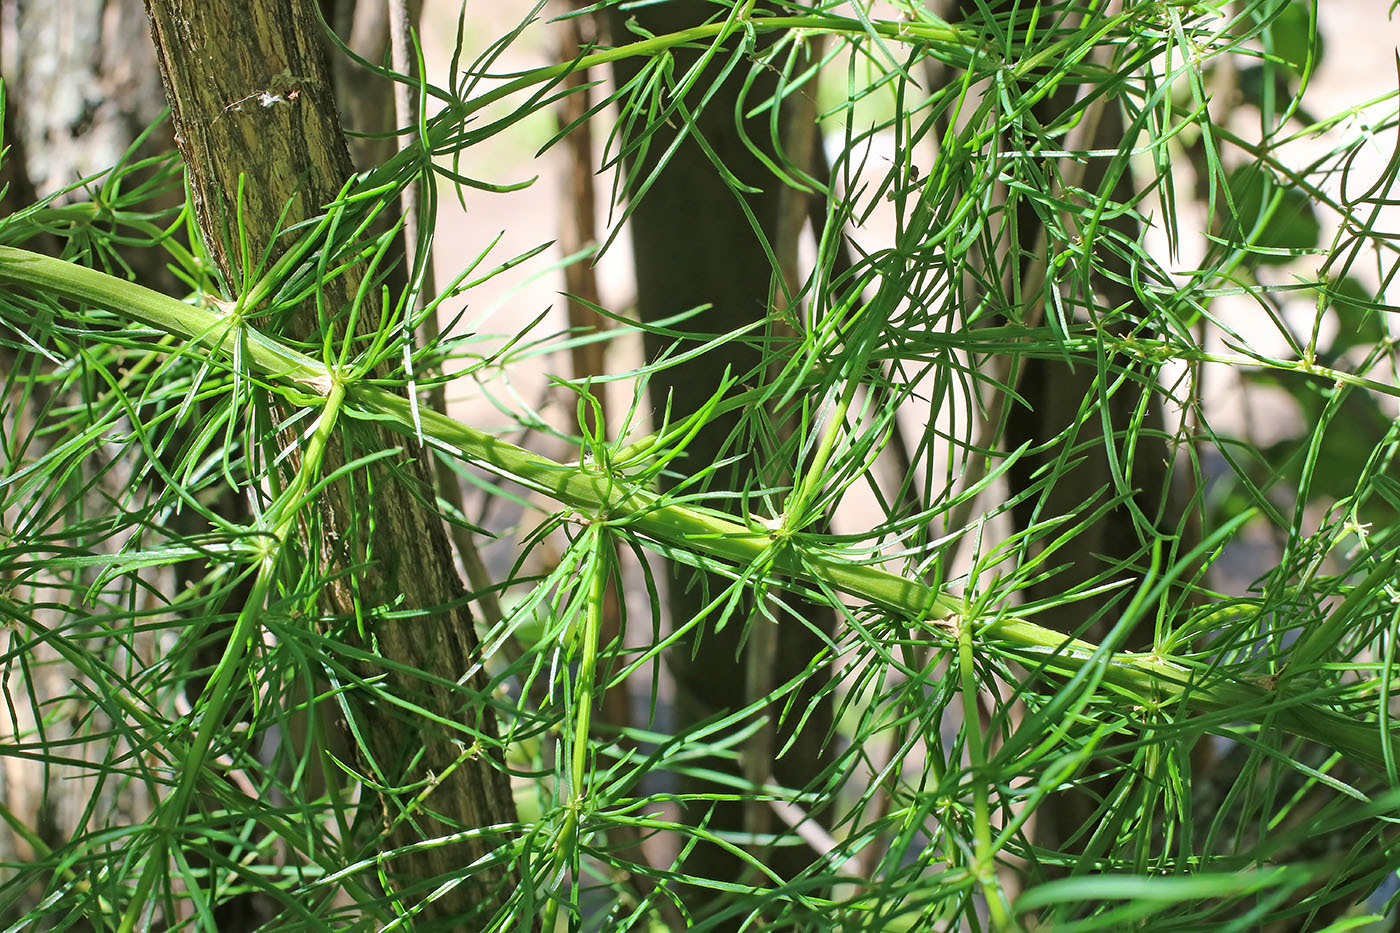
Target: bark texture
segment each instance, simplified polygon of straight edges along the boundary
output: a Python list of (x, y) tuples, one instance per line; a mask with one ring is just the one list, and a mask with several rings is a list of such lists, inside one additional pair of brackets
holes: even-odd
[[(138, 134), (158, 118), (164, 103), (154, 72), (155, 62), (139, 0), (18, 0), (10, 5), (13, 31), (6, 36), (4, 74), (7, 85), (7, 108), (15, 108), (14, 128), (24, 143), (22, 166), (37, 192), (46, 194), (107, 169), (119, 161)], [(169, 140), (155, 137), (144, 154), (162, 151)]]
[[(197, 218), (226, 282), (243, 281), (237, 233), (240, 222), (254, 257), (269, 249), (274, 260), (293, 242), (282, 230), (319, 213), (352, 172), (312, 0), (267, 0), (252, 5), (228, 0), (148, 0), (147, 7)], [(393, 471), (376, 467), (330, 485), (319, 497), (320, 551), (340, 567), (362, 567), (341, 575), (320, 594), (326, 615), (341, 620), (340, 634), (389, 661), (389, 692), (411, 700), (446, 720), (492, 737), (496, 731), (481, 673), (456, 686), (463, 673), (479, 659), (477, 640), (441, 520), (422, 500), (431, 501), (431, 473), (422, 451), (410, 451)], [(458, 830), (514, 820), (514, 808), (502, 763), (492, 753), (475, 749), (468, 733), (445, 730), (358, 693), (350, 698), (373, 763), (391, 785), (412, 788), (401, 796), (384, 794), (385, 818), (396, 823), (386, 842), (395, 848)], [(469, 874), (469, 878), (436, 901), (429, 914), (453, 929), (494, 908), (506, 894), (504, 871), (467, 868), (495, 848), (484, 841), (439, 846), (394, 857), (388, 866), (401, 891)], [(348, 307), (364, 270), (355, 270), (324, 285), (325, 306), (333, 311)], [(313, 306), (273, 326), (295, 340), (317, 332)], [(403, 439), (355, 426), (354, 442), (368, 449), (403, 447)], [(404, 804), (422, 789), (415, 781), (427, 781), (426, 815), (397, 820)], [(344, 429), (327, 452), (322, 474), (330, 475), (346, 458)], [(372, 327), (382, 309), (374, 302), (362, 308), (362, 328)], [(385, 671), (364, 666), (363, 675), (382, 675)], [(397, 619), (382, 617), (393, 606)], [(242, 204), (235, 207), (242, 179)], [(400, 666), (427, 676), (399, 672)]]

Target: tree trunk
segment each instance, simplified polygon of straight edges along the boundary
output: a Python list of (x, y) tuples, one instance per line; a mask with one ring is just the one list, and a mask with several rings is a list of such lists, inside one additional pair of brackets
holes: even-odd
[[(255, 261), (267, 250), (273, 262), (293, 241), (279, 232), (321, 212), (352, 172), (333, 97), (313, 0), (270, 0), (252, 5), (230, 0), (148, 0), (147, 7), (197, 219), (225, 281), (242, 283), (239, 228)], [(421, 501), (431, 501), (431, 474), (423, 451), (411, 450), (395, 470), (377, 466), (331, 484), (319, 495), (320, 553), (330, 555), (330, 573), (344, 568), (319, 594), (325, 614), (347, 624), (340, 634), (391, 663), (388, 689), (445, 719), (494, 738), (495, 720), (486, 701), (487, 682), (480, 668), (465, 684), (452, 687), (465, 670), (480, 660), (477, 640), (440, 517)], [(455, 831), (514, 820), (514, 808), (499, 751), (463, 751), (459, 739), (472, 744), (466, 732), (450, 732), (359, 694), (349, 697), (365, 752), (390, 786), (412, 788), (401, 795), (384, 792), (385, 817), (395, 825), (384, 842), (389, 847), (404, 846)], [(401, 892), (413, 884), (423, 893), (449, 878), (472, 877), (435, 901), (428, 915), (463, 922), (467, 916), (489, 914), (503, 899), (508, 880), (499, 868), (468, 869), (497, 846), (480, 839), (397, 855), (388, 867)], [(326, 308), (349, 307), (364, 271), (358, 268), (323, 285)], [(272, 324), (286, 336), (302, 340), (318, 332), (316, 308), (308, 305), (287, 320)], [(355, 438), (370, 450), (403, 447), (403, 438), (356, 425)], [(344, 427), (327, 450), (322, 475), (330, 475), (346, 460)], [(416, 816), (398, 819), (423, 780), (431, 790)], [(372, 299), (361, 310), (361, 329), (373, 329), (382, 310)], [(398, 618), (390, 622), (380, 612), (392, 605)], [(365, 676), (385, 673), (365, 666)], [(399, 671), (426, 672), (422, 679)], [(421, 613), (410, 621), (405, 609)]]
[[(692, 136), (682, 143), (630, 216), (640, 316), (653, 322), (709, 302), (712, 307), (684, 323), (686, 330), (722, 334), (767, 315), (776, 275), (735, 196)], [(834, 624), (832, 611), (798, 602), (809, 624), (786, 618), (761, 652), (762, 637), (744, 645), (746, 621), (743, 609), (717, 633), (710, 617), (666, 659), (677, 688), (675, 711), (677, 731), (741, 706), (757, 695), (747, 685), (782, 684), (800, 674), (823, 649)], [(735, 106), (746, 70), (741, 64), (696, 117), (696, 125), (723, 164), (741, 181), (763, 192), (743, 195), (771, 243), (778, 237), (781, 184), (744, 145), (735, 126)], [(811, 713), (795, 743), (781, 758), (773, 757), (792, 735), (796, 715), (743, 754), (762, 760), (773, 781), (801, 790), (833, 759), (826, 742), (832, 723), (831, 696), (816, 697), (825, 678), (808, 677), (790, 708)], [(762, 359), (754, 347), (730, 343), (721, 360), (710, 354), (666, 369), (651, 379), (653, 409), (684, 418), (711, 397), (727, 364), (737, 376), (754, 371)], [(743, 455), (710, 483), (718, 491), (741, 490), (753, 484), (759, 466), (748, 443), (726, 444), (739, 424), (738, 413), (718, 417), (702, 430), (676, 468), (680, 471)], [(693, 804), (685, 819), (719, 832), (779, 831), (763, 806), (724, 801), (709, 805)], [(674, 566), (668, 592), (668, 606), (674, 626), (690, 621), (728, 582)], [(695, 26), (715, 11), (712, 5), (681, 2), (626, 11), (646, 30), (657, 35)], [(721, 848), (702, 843), (686, 858), (685, 871), (720, 881), (734, 881), (745, 875), (742, 863)], [(793, 877), (813, 861), (813, 852), (798, 844), (753, 853), (782, 877)], [(675, 137), (668, 125), (654, 135), (647, 157), (631, 169), (645, 178)], [(681, 794), (733, 794), (733, 787), (702, 778), (681, 776)], [(764, 72), (749, 92), (749, 101), (760, 101), (775, 91), (775, 78)], [(694, 109), (727, 54), (726, 50), (686, 100)], [(752, 778), (756, 770), (716, 759), (702, 767)], [(750, 121), (748, 136), (761, 144), (770, 137), (766, 114)], [(674, 75), (685, 74), (700, 52), (676, 49)], [(614, 45), (628, 41), (624, 15), (614, 14), (611, 23)], [(627, 59), (616, 64), (619, 85), (636, 73), (637, 62)], [(670, 342), (648, 334), (647, 356), (654, 359)], [(768, 708), (770, 730), (777, 724), (781, 703)], [(705, 889), (696, 904), (714, 904), (714, 893)], [(755, 616), (753, 632), (774, 623)]]
[[(1053, 446), (1021, 458), (1007, 471), (1012, 496), (1032, 488), (1040, 471), (1060, 461), (1078, 464), (1066, 469), (1041, 493), (1020, 499), (1011, 510), (1018, 530), (1050, 517), (1085, 515), (1126, 487), (1133, 494), (1078, 531), (1074, 540), (1048, 559), (1057, 572), (1026, 587), (1021, 594), (1028, 603), (1085, 587), (1110, 570), (1113, 579), (1128, 582), (1106, 593), (1050, 607), (1034, 615), (1036, 623), (1099, 644), (1110, 633), (1135, 589), (1135, 570), (1147, 566), (1153, 537), (1170, 535), (1182, 527), (1180, 502), (1170, 493), (1173, 452), (1165, 434), (1164, 414), (1152, 386), (1128, 381), (1111, 394), (1105, 384), (1119, 375), (1110, 367), (1102, 379), (1094, 360), (1024, 357), (1008, 379), (1027, 404), (1012, 401), (1001, 442), (1002, 449)], [(987, 261), (1018, 276), (1025, 299), (1018, 313), (1026, 327), (1039, 327), (1053, 310), (1033, 298), (1041, 287), (1057, 290), (1075, 324), (1088, 318), (1086, 308), (1131, 309), (1137, 301), (1127, 263), (1108, 248), (1095, 248), (1096, 271), (1082, 279), (1069, 275), (1048, 284), (1051, 256), (1061, 249), (1040, 215), (1054, 197), (1105, 197), (1124, 205), (1134, 198), (1133, 178), (1125, 164), (1115, 179), (1108, 176), (1114, 160), (1100, 153), (1116, 151), (1123, 143), (1125, 128), (1120, 102), (1112, 95), (1086, 102), (1073, 130), (1066, 135), (1066, 148), (1097, 153), (1063, 169), (1061, 190), (1043, 191), (1046, 200), (1038, 204), (1022, 193), (1016, 204), (1016, 242), (997, 244), (1020, 258), (989, 257)], [(1098, 807), (1117, 779), (1111, 775), (1058, 793), (1055, 800), (1037, 809), (1034, 839), (1045, 851), (1082, 851), (1099, 824)], [(1085, 92), (1066, 86), (1044, 97), (1029, 109), (1039, 126), (1055, 126)], [(1136, 217), (1125, 211), (1099, 225), (1134, 243), (1142, 235)], [(1125, 634), (1121, 646), (1137, 650), (1151, 641), (1150, 627), (1140, 626)], [(972, 0), (958, 0), (956, 15), (978, 18), (986, 8)], [(1128, 357), (1109, 355), (1109, 365), (1130, 365)], [(1117, 438), (1121, 431), (1137, 439), (1130, 448)], [(1001, 145), (1014, 152), (1022, 142), (1008, 138)], [(1005, 2), (990, 5), (1000, 15), (1012, 8)], [(1154, 394), (1139, 412), (1142, 392)], [(1094, 398), (1098, 400), (1086, 419), (1081, 415)], [(1117, 768), (1115, 762), (1103, 761), (1102, 770)], [(1022, 82), (1027, 89), (1035, 78), (1029, 75)], [(1015, 293), (1009, 281), (1004, 283), (1008, 295)], [(1092, 761), (1085, 770), (1100, 771)]]
[[(144, 131), (159, 119), (164, 104), (141, 0), (0, 0), (0, 73), (5, 83), (4, 145), (8, 148), (0, 181), (11, 186), (3, 201), (7, 213), (115, 166)], [(121, 255), (144, 284), (158, 289), (176, 284), (157, 252), (130, 248)], [(138, 159), (169, 152), (169, 133), (160, 130), (147, 136), (132, 156)], [(26, 244), (28, 248), (47, 253), (57, 247), (48, 237)], [(80, 189), (63, 196), (58, 203), (86, 200), (89, 192)]]
[[(1013, 494), (1032, 486), (1036, 472), (1072, 448), (1081, 463), (1061, 476), (1043, 494), (1018, 501), (1012, 512), (1020, 529), (1027, 527), (1037, 518), (1088, 513), (1085, 496), (1102, 489), (1101, 498), (1115, 495), (1115, 478), (1107, 450), (1112, 448), (1127, 483), (1136, 490), (1133, 499), (1139, 513), (1168, 534), (1181, 527), (1179, 505), (1170, 492), (1172, 450), (1166, 438), (1163, 412), (1156, 397), (1149, 399), (1132, 448), (1104, 434), (1105, 419), (1115, 432), (1129, 431), (1138, 411), (1141, 391), (1130, 382), (1102, 402), (1102, 408), (1067, 434), (1071, 438), (1045, 454), (1022, 457), (1008, 472)], [(1072, 367), (1060, 359), (1024, 358), (1018, 391), (1034, 408), (1012, 404), (1002, 445), (1011, 451), (1023, 444), (1043, 445), (1075, 424), (1086, 400), (1106, 392), (1094, 363), (1081, 359)], [(1049, 558), (1061, 571), (1026, 588), (1023, 596), (1031, 602), (1089, 584), (1112, 566), (1145, 567), (1150, 541), (1125, 503), (1110, 509), (1080, 532), (1071, 546)], [(1057, 794), (1057, 800), (1037, 809), (1035, 840), (1048, 850), (1081, 851), (1099, 822), (1096, 811), (1117, 780), (1112, 776)], [(1053, 607), (1034, 616), (1036, 623), (1100, 644), (1113, 628), (1138, 583), (1131, 571), (1119, 570), (1113, 578), (1132, 581), (1108, 593)], [(1088, 147), (1098, 150), (1115, 147), (1123, 134), (1122, 117), (1112, 100), (1104, 105), (1099, 131)], [(1118, 308), (1135, 300), (1131, 286), (1104, 276), (1095, 276), (1091, 286), (1104, 307)], [(1023, 202), (1019, 211), (1020, 248), (1030, 252), (1043, 229), (1034, 209)], [(1094, 158), (1086, 167), (1083, 189), (1094, 193), (1104, 183), (1104, 158)], [(1124, 647), (1142, 651), (1151, 641), (1150, 626), (1139, 626), (1125, 635)], [(1137, 240), (1140, 226), (1126, 213), (1111, 222), (1126, 239)], [(1114, 186), (1110, 197), (1123, 204), (1132, 199), (1131, 177), (1125, 172)], [(1028, 256), (1027, 262), (1044, 261), (1045, 256)]]
[[(47, 194), (115, 165), (138, 135), (160, 117), (163, 102), (153, 70), (155, 62), (138, 0), (18, 0), (12, 3), (14, 32), (4, 38), (8, 54), (3, 70), (7, 87), (6, 108), (15, 110), (13, 127), (24, 144), (22, 168), (39, 194)], [(139, 156), (166, 151), (168, 136), (149, 139)]]

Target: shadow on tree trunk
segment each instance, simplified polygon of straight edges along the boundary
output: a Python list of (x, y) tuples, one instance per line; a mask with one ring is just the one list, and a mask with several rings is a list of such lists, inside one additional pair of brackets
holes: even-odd
[[(724, 334), (766, 316), (778, 271), (773, 269), (736, 196), (698, 144), (685, 139), (630, 216), (641, 319), (655, 322), (707, 303), (711, 307), (684, 322), (685, 330)], [(666, 659), (677, 688), (675, 719), (678, 732), (735, 710), (754, 698), (746, 688), (758, 664), (757, 682), (778, 685), (798, 676), (827, 645), (834, 619), (831, 609), (793, 600), (805, 621), (782, 619), (767, 652), (757, 652), (749, 626), (772, 626), (748, 601), (718, 632), (711, 614)], [(777, 237), (780, 183), (744, 145), (735, 127), (735, 108), (748, 67), (741, 62), (696, 117), (696, 126), (718, 158), (738, 179), (762, 192), (742, 195), (770, 243)], [(770, 780), (797, 791), (810, 784), (833, 759), (828, 739), (833, 718), (829, 696), (815, 696), (827, 677), (806, 677), (790, 705), (792, 711), (771, 736), (771, 749), (747, 748), (742, 755), (771, 756), (788, 744), (798, 719), (807, 714), (800, 734), (782, 757), (772, 759)], [(649, 384), (654, 411), (670, 409), (673, 418), (692, 414), (712, 396), (726, 367), (737, 377), (756, 372), (763, 360), (753, 345), (732, 342), (719, 351), (669, 367)], [(758, 471), (773, 465), (756, 462), (736, 412), (709, 422), (675, 467), (681, 475), (728, 458), (736, 458), (709, 482), (714, 492), (754, 488)], [(765, 805), (735, 801), (687, 802), (684, 819), (719, 834), (787, 832)], [(715, 9), (706, 3), (673, 3), (612, 16), (613, 44), (629, 41), (625, 18), (635, 18), (646, 30), (659, 34), (698, 24)], [(695, 618), (728, 582), (673, 565), (667, 602), (673, 626)], [(701, 843), (686, 857), (685, 871), (718, 881), (763, 883), (739, 859), (718, 846)], [(751, 846), (749, 850), (781, 877), (791, 879), (815, 860), (814, 852), (790, 836), (776, 847)], [(695, 775), (681, 775), (676, 790), (683, 795), (733, 795), (733, 785)], [(657, 132), (645, 157), (628, 168), (645, 178), (674, 138), (673, 127)], [(750, 762), (713, 758), (697, 766), (742, 779)], [(774, 93), (774, 77), (762, 72), (746, 94), (751, 103)], [(678, 50), (672, 68), (677, 79), (699, 58), (699, 50)], [(708, 89), (720, 66), (712, 65), (686, 100), (693, 107)], [(711, 890), (696, 890), (691, 909), (701, 913), (719, 900)], [(649, 333), (645, 350), (651, 360), (670, 347), (671, 341)], [(746, 127), (751, 140), (770, 140), (766, 115)], [(636, 62), (627, 60), (615, 65), (619, 84), (635, 75)], [(786, 699), (767, 708), (770, 728), (776, 725)], [(669, 487), (680, 480), (674, 476), (662, 483)]]

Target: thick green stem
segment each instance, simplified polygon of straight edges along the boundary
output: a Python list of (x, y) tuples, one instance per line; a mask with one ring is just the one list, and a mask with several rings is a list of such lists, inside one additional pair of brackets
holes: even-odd
[[(721, 512), (676, 504), (622, 476), (555, 462), (436, 412), (418, 410), (422, 439), (524, 486), (543, 493), (589, 517), (598, 516), (660, 544), (682, 548), (711, 560), (743, 567), (771, 558), (771, 572), (846, 593), (933, 633), (939, 622), (970, 612), (960, 597), (870, 563), (851, 563), (824, 546), (793, 538), (773, 556), (773, 532), (756, 530)], [(1189, 702), (1196, 712), (1238, 711), (1328, 746), (1371, 768), (1384, 769), (1391, 746), (1379, 725), (1350, 718), (1262, 683), (1224, 680), (1203, 666), (1163, 655), (1125, 652), (1100, 653), (1096, 646), (1021, 619), (999, 615), (986, 620), (967, 619), (982, 640), (997, 641), (1023, 654), (1042, 671), (1066, 677), (1090, 665), (1102, 666), (1102, 681), (1163, 705)], [(324, 366), (218, 311), (192, 306), (106, 274), (22, 250), (0, 247), (0, 281), (105, 309), (190, 341), (190, 347), (227, 361), (241, 344), (246, 365), (269, 381), (291, 383), (327, 395), (334, 382)], [(356, 411), (408, 436), (417, 436), (412, 400), (381, 388), (354, 384), (346, 387), (346, 414)]]
[(230, 697), (230, 687), (261, 617), (278, 570), (286, 539), (304, 502), (305, 493), (319, 473), (322, 456), (345, 399), (345, 389), (338, 384), (333, 387), (314, 430), (297, 476), (269, 515), (272, 524), (255, 583), (230, 636), (223, 655), (198, 704), (199, 730), (185, 757), (180, 779), (172, 796), (163, 802), (157, 823), (156, 837), (134, 894), (117, 932), (130, 933), (144, 911), (151, 889), (162, 873), (167, 872), (166, 856), (168, 843), (188, 814), (188, 803), (200, 779), (217, 731), (223, 728)]

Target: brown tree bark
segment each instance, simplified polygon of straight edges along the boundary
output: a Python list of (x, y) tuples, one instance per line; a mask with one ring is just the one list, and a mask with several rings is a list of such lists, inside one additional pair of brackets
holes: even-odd
[[(39, 194), (47, 194), (109, 168), (120, 160), (134, 139), (159, 117), (163, 105), (140, 3), (132, 0), (5, 0), (0, 7), (9, 7), (5, 21), (3, 74), (7, 85), (7, 123), (24, 145), (14, 170), (24, 171)], [(168, 139), (157, 135), (146, 142), (140, 156), (166, 151)]]
[[(222, 0), (146, 0), (176, 134), (200, 228), (227, 283), (244, 280), (238, 233), (240, 226), (255, 260), (268, 250), (274, 262), (294, 240), (280, 231), (320, 213), (350, 175), (351, 166), (333, 95), (313, 0), (267, 0), (254, 4)], [(375, 467), (329, 485), (319, 496), (320, 552), (351, 572), (341, 573), (319, 593), (325, 615), (350, 622), (343, 637), (385, 658), (390, 692), (412, 700), (442, 719), (493, 737), (496, 726), (485, 696), (489, 685), (480, 669), (462, 685), (457, 679), (479, 659), (478, 643), (441, 520), (422, 500), (431, 501), (431, 470), (422, 450), (410, 450), (394, 468)], [(515, 820), (515, 812), (499, 751), (475, 749), (467, 732), (450, 732), (356, 691), (349, 699), (370, 759), (391, 786), (413, 788), (400, 795), (384, 792), (385, 818), (394, 825), (383, 844), (391, 849), (463, 829)], [(509, 879), (500, 868), (467, 868), (497, 847), (479, 839), (401, 854), (390, 860), (389, 870), (406, 901), (468, 871), (470, 877), (434, 902), (426, 913), (459, 930), (469, 917), (490, 913), (503, 899)], [(365, 270), (359, 268), (323, 284), (325, 306), (334, 310), (349, 306)], [(317, 332), (314, 306), (272, 325), (296, 340)], [(373, 449), (403, 447), (403, 438), (355, 426), (355, 443)], [(346, 460), (344, 428), (327, 451), (322, 475), (330, 475)], [(373, 328), (381, 312), (373, 291), (361, 311), (363, 329)], [(413, 817), (400, 819), (405, 804), (423, 790), (422, 780), (430, 790)], [(390, 621), (378, 610), (393, 605), (397, 619)], [(362, 674), (384, 675), (365, 664)]]

